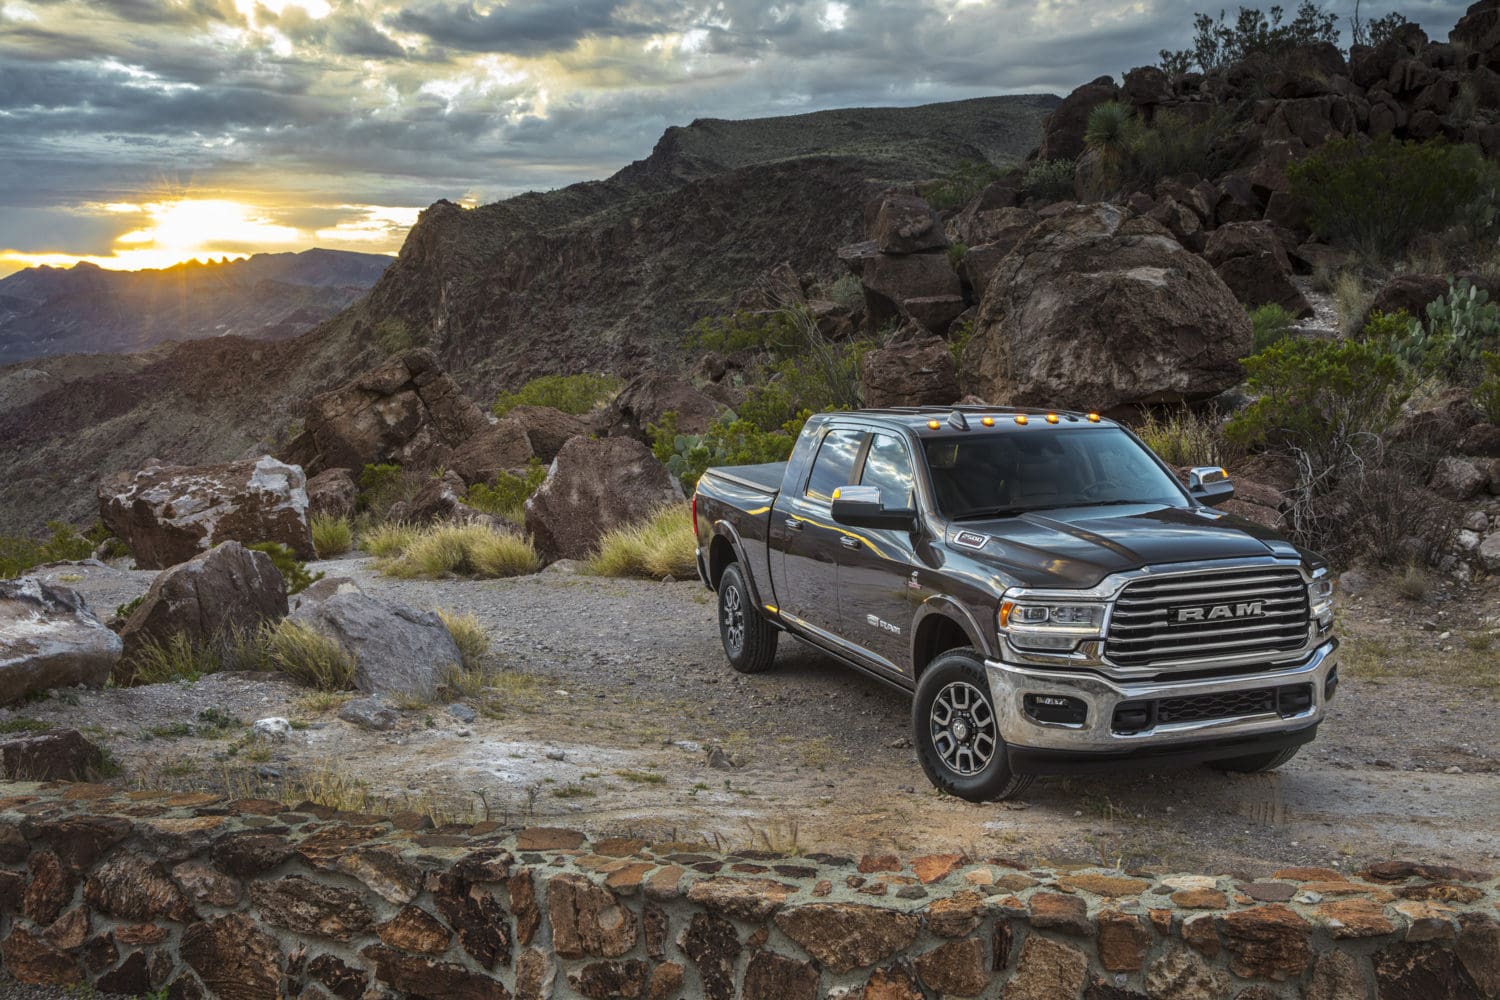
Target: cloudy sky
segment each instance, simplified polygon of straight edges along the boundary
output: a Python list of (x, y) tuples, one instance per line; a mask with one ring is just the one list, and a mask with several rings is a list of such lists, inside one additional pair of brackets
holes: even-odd
[[(393, 252), (420, 208), (441, 197), (472, 204), (602, 176), (647, 153), (665, 127), (701, 117), (746, 117), (861, 105), (902, 105), (993, 94), (1067, 90), (1086, 79), (1154, 61), (1159, 48), (1187, 45), (1192, 11), (1214, 5), (1188, 0), (788, 0), (775, 4), (727, 0), (0, 0), (0, 275), (31, 264), (89, 259), (113, 268), (159, 266), (191, 257), (323, 246)], [(1463, 5), (1422, 0), (1400, 8), (1442, 38)], [(1376, 0), (1366, 16), (1388, 10)]]

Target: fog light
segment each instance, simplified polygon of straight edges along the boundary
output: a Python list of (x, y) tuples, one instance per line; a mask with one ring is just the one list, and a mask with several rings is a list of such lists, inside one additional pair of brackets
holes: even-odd
[(1286, 716), (1299, 714), (1311, 708), (1313, 703), (1313, 690), (1310, 684), (1282, 688), (1279, 693), (1278, 706), (1279, 715)]
[(1151, 704), (1139, 704), (1118, 706), (1113, 717), (1112, 728), (1114, 732), (1125, 734), (1135, 733), (1151, 728)]
[(1027, 715), (1038, 722), (1074, 726), (1081, 726), (1085, 723), (1088, 709), (1082, 700), (1068, 696), (1028, 694), (1024, 696), (1023, 703)]

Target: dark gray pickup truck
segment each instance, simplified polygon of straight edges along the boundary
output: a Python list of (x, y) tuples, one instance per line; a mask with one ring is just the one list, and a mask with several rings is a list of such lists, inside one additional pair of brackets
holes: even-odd
[(1096, 414), (1020, 409), (963, 407), (871, 410), (817, 415), (808, 421), (787, 463), (708, 469), (692, 499), (700, 578), (717, 593), (721, 639), (731, 666), (746, 673), (773, 667), (778, 636), (785, 631), (858, 669), (913, 693), (912, 735), (921, 764), (935, 786), (969, 800), (994, 800), (1017, 794), (1037, 775), (1202, 762), (1227, 770), (1258, 771), (1279, 767), (1313, 738), (1338, 682), (1330, 569), (1323, 560), (1264, 527), (1214, 508), (1234, 494), (1222, 468), (1192, 469), (1188, 487), (1128, 429)]

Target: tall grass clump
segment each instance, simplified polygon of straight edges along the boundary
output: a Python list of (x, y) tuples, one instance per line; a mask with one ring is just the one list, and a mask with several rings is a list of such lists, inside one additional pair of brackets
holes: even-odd
[(270, 668), (286, 674), (298, 682), (322, 691), (348, 690), (354, 686), (356, 659), (334, 639), (299, 623), (284, 619), (262, 629), (261, 636), (265, 661)]
[(589, 572), (602, 576), (658, 579), (669, 576), (679, 579), (691, 577), (696, 571), (696, 540), (692, 529), (689, 509), (686, 505), (674, 504), (662, 508), (649, 517), (628, 526), (606, 533), (588, 564)]
[(1165, 412), (1150, 411), (1135, 430), (1148, 447), (1167, 463), (1177, 467), (1186, 467), (1210, 465), (1226, 465), (1237, 451), (1226, 444), (1221, 426), (1214, 414), (1201, 414), (1185, 407)]
[(193, 682), (208, 674), (215, 673), (222, 669), (222, 663), (217, 651), (212, 645), (194, 643), (188, 635), (178, 632), (164, 640), (153, 637), (146, 638), (124, 665), (128, 671), (129, 683), (143, 685), (165, 683), (178, 680)]
[(400, 540), (406, 544), (399, 552), (382, 558), (377, 568), (386, 575), (401, 578), (433, 578), (451, 575), (489, 578), (519, 576), (535, 572), (541, 568), (541, 561), (529, 539), (477, 524), (441, 524), (413, 531)]
[(366, 552), (377, 558), (393, 558), (399, 556), (410, 547), (418, 532), (416, 527), (400, 523), (386, 523), (369, 529), (361, 534), (361, 545)]
[(287, 545), (277, 542), (262, 542), (245, 546), (251, 550), (258, 551), (268, 555), (284, 579), (289, 595), (299, 593), (315, 582), (323, 578), (325, 574), (321, 572), (314, 574), (309, 572), (304, 562), (297, 558), (296, 553)]
[(349, 552), (353, 546), (353, 533), (349, 518), (327, 514), (314, 514), (311, 519), (311, 529), (314, 545), (319, 558), (324, 559)]
[(438, 609), (437, 613), (451, 634), (460, 652), (462, 669), (468, 672), (481, 671), (489, 664), (491, 643), (490, 638), (474, 614), (468, 613), (459, 613)]

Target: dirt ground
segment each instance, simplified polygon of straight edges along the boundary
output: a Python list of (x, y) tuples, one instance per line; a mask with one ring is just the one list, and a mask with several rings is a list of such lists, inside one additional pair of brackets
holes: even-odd
[[(1341, 601), (1341, 630), (1350, 641), (1340, 690), (1317, 741), (1278, 774), (1234, 777), (1203, 768), (1038, 781), (1022, 802), (976, 805), (940, 795), (926, 782), (910, 746), (907, 698), (784, 638), (775, 671), (754, 677), (737, 676), (722, 661), (710, 595), (695, 582), (632, 582), (550, 573), (509, 581), (395, 581), (376, 576), (365, 559), (349, 558), (315, 567), (356, 581), (382, 599), (476, 615), (492, 637), (501, 669), (494, 687), (465, 701), (479, 716), (464, 723), (447, 705), (405, 706), (397, 730), (372, 733), (336, 718), (340, 698), (318, 697), (269, 675), (223, 674), (136, 689), (64, 692), (4, 714), (82, 728), (108, 748), (123, 770), (118, 780), (144, 786), (203, 787), (297, 798), (311, 794), (347, 807), (426, 809), (440, 819), (482, 817), (731, 846), (789, 851), (956, 850), (1035, 863), (1115, 864), (1256, 875), (1289, 863), (1355, 867), (1374, 860), (1413, 856), (1494, 870), (1500, 857), (1500, 587), (1432, 591), (1413, 601), (1378, 579)], [(152, 573), (67, 565), (45, 575), (82, 591), (102, 617), (146, 588)], [(264, 744), (248, 737), (251, 722), (285, 715), (296, 727), (285, 744)]]

